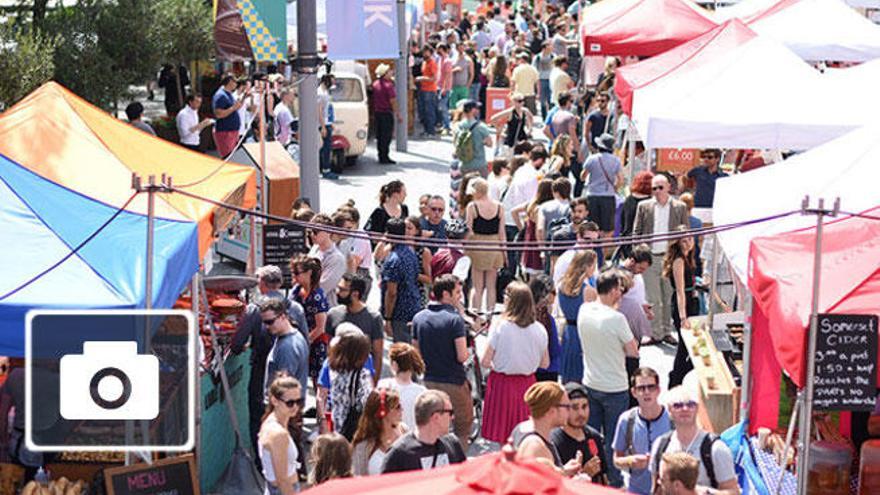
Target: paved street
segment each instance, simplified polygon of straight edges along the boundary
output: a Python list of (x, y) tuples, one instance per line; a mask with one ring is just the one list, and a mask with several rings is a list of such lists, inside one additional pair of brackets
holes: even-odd
[[(396, 179), (402, 180), (407, 186), (407, 203), (411, 213), (417, 214), (418, 197), (425, 193), (438, 194), (446, 198), (450, 191), (449, 165), (453, 150), (451, 137), (430, 140), (409, 139), (407, 153), (395, 152), (396, 142), (392, 142), (391, 158), (398, 162), (393, 165), (378, 164), (374, 138), (370, 142), (366, 151), (353, 166), (347, 168), (337, 181), (321, 179), (320, 188), (322, 211), (331, 212), (349, 199), (353, 199), (364, 221), (378, 204), (378, 193), (381, 185)], [(641, 348), (641, 364), (655, 368), (660, 375), (663, 389), (666, 389), (667, 376), (672, 367), (674, 348), (664, 345)], [(155, 101), (146, 101), (144, 88), (137, 88), (141, 91), (137, 99), (145, 104), (147, 119), (156, 118), (164, 113), (161, 92), (157, 92)], [(498, 449), (500, 445), (480, 439), (470, 447), (469, 455), (473, 456)], [(380, 290), (372, 290), (368, 302), (369, 307), (379, 309)], [(478, 352), (482, 352), (485, 345), (485, 338), (478, 338)], [(389, 376), (390, 368), (386, 355), (383, 376)], [(536, 140), (546, 141), (537, 129), (533, 132)], [(314, 397), (310, 392), (308, 406), (314, 405)], [(311, 420), (305, 425), (310, 429), (315, 425)], [(486, 149), (487, 156), (491, 156), (492, 149)], [(379, 277), (373, 277), (377, 285)]]

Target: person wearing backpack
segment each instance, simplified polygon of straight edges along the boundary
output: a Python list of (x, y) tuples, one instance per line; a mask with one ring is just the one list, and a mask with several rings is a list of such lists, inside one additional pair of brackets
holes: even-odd
[(658, 401), (660, 393), (659, 375), (653, 368), (643, 367), (637, 369), (630, 378), (630, 392), (637, 398), (638, 406), (624, 412), (618, 420), (613, 441), (613, 461), (615, 466), (623, 472), (626, 491), (641, 495), (649, 495), (651, 491), (651, 474), (649, 468), (649, 454), (653, 441), (672, 429), (671, 419), (667, 411)]
[(697, 492), (725, 495), (739, 495), (740, 491), (737, 480), (732, 453), (728, 447), (718, 436), (700, 429), (696, 422), (698, 403), (693, 392), (682, 386), (671, 389), (668, 393), (667, 403), (674, 425), (674, 429), (657, 438), (653, 443), (649, 460), (652, 478), (652, 485), (655, 490), (659, 483), (660, 460), (665, 453), (685, 452), (700, 460), (699, 475), (697, 482)]
[(480, 103), (473, 100), (465, 100), (462, 106), (462, 117), (456, 128), (453, 140), (455, 158), (460, 161), (460, 171), (462, 175), (475, 171), (479, 173), (483, 178), (487, 177), (488, 171), (485, 153), (485, 146), (492, 146), (491, 132), (487, 125), (479, 121)]

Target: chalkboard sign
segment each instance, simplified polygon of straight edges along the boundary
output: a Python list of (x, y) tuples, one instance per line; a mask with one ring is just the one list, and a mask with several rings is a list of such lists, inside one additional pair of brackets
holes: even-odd
[(292, 288), (292, 282), (289, 265), (289, 260), (294, 253), (304, 253), (308, 251), (306, 244), (304, 227), (282, 224), (263, 225), (263, 248), (265, 265), (275, 265), (282, 269), (284, 277), (283, 288)]
[(187, 495), (200, 495), (199, 486), (197, 480), (194, 459), (192, 455), (157, 460), (151, 464), (142, 464), (108, 469), (104, 471), (106, 488), (108, 495), (145, 495), (164, 494)]
[(877, 333), (878, 317), (874, 315), (842, 315), (822, 314), (818, 316), (815, 378), (813, 399), (815, 410), (833, 410), (869, 411), (874, 409), (876, 397), (877, 347)]

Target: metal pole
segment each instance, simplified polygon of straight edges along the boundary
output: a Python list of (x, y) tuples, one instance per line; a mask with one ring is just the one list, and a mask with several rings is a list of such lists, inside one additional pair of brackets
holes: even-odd
[[(154, 221), (155, 195), (156, 179), (155, 175), (150, 175), (148, 179), (147, 196), (148, 194), (147, 209), (146, 255), (145, 305), (145, 309), (152, 309), (153, 263), (154, 239)], [(149, 348), (149, 344), (150, 336), (148, 330), (144, 347)]]
[(781, 493), (781, 488), (786, 469), (788, 454), (792, 440), (795, 424), (802, 406), (801, 398), (799, 395), (794, 405), (790, 419), (785, 442), (785, 446), (783, 452), (780, 473), (773, 494), (778, 495)]
[(819, 198), (817, 209), (808, 209), (809, 201), (809, 195), (804, 199), (802, 209), (804, 213), (816, 214), (817, 218), (814, 259), (811, 311), (809, 330), (807, 338), (806, 368), (804, 374), (804, 386), (799, 393), (801, 397), (802, 406), (799, 423), (798, 461), (797, 466), (798, 494), (806, 495), (808, 486), (807, 479), (809, 460), (809, 449), (811, 440), (813, 395), (814, 391), (816, 339), (819, 305), (820, 284), (821, 272), (823, 221), (826, 215), (834, 216), (839, 207), (839, 197), (835, 204), (835, 209), (831, 211), (824, 210), (824, 198)]
[(396, 123), (396, 150), (399, 152), (407, 152), (408, 142), (408, 134), (409, 116), (408, 107), (409, 85), (408, 77), (409, 73), (408, 66), (408, 36), (405, 11), (406, 0), (397, 0), (398, 37), (400, 53), (396, 66), (396, 91), (398, 111), (401, 116), (401, 120)]
[(635, 130), (631, 117), (628, 121), (626, 136), (628, 150), (629, 172), (629, 184), (631, 186), (636, 174), (635, 167), (636, 163), (635, 150), (636, 137)]
[[(195, 439), (194, 448), (197, 465), (198, 466), (203, 452), (201, 444), (202, 437), (201, 430), (202, 417), (201, 404), (201, 390), (200, 369), (201, 357), (198, 352), (200, 348), (194, 340), (190, 349), (194, 354), (193, 364), (195, 368), (194, 375), (194, 389), (195, 393), (194, 402), (194, 411), (195, 417), (193, 423), (194, 430), (193, 434)], [(199, 290), (201, 277), (198, 271), (193, 277), (191, 281), (191, 294), (192, 310), (196, 328), (195, 334), (189, 337), (193, 339), (198, 339), (200, 334), (199, 323), (200, 299), (200, 294)]]
[(718, 260), (719, 249), (718, 248), (718, 238), (716, 233), (712, 237), (711, 271), (710, 274), (710, 289), (708, 299), (708, 314), (707, 316), (708, 326), (710, 330), (714, 329), (715, 301), (715, 296), (717, 289), (717, 277), (720, 264)]
[[(274, 109), (269, 108), (270, 94), (267, 89), (265, 80), (262, 85), (261, 97), (260, 126), (260, 172), (261, 205), (262, 213), (268, 213), (269, 196), (267, 170), (266, 165), (266, 141), (267, 137), (266, 120), (265, 116), (266, 110), (271, 111)], [(256, 239), (254, 244), (257, 248), (257, 252), (254, 259), (257, 266), (263, 266), (264, 253), (262, 241), (262, 228), (264, 220), (260, 218), (256, 230)]]
[(752, 326), (751, 322), (752, 316), (753, 300), (751, 294), (747, 293), (745, 300), (744, 314), (745, 318), (743, 333), (743, 369), (741, 381), (740, 421), (746, 419), (749, 413), (750, 403), (751, 384), (750, 380), (752, 375), (750, 370), (751, 360)]
[(316, 15), (316, 7), (315, 0), (297, 0), (297, 36), (298, 56), (295, 63), (300, 82), (299, 95), (300, 176), (301, 192), (300, 196), (308, 199), (315, 211), (320, 211), (318, 151), (320, 147), (319, 125), (317, 107), (317, 82), (316, 75), (319, 62), (317, 50)]
[(440, 31), (442, 24), (442, 0), (435, 0), (434, 5), (434, 12), (436, 16), (435, 31)]

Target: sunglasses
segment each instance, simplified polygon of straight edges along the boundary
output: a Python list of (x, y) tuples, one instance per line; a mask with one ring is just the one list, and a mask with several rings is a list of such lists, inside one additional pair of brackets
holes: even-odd
[(454, 410), (452, 409), (442, 409), (437, 411), (436, 412), (436, 413), (441, 414), (449, 414), (450, 418), (454, 416)]
[(288, 408), (292, 408), (295, 406), (303, 407), (305, 400), (301, 398), (299, 399), (294, 399), (290, 400), (282, 401), (285, 405)]
[(267, 326), (270, 326), (279, 318), (277, 317), (274, 318), (262, 320), (262, 323)]
[(685, 401), (681, 402), (676, 402), (672, 404), (672, 410), (697, 409), (697, 402), (693, 401)]
[(434, 212), (441, 212), (441, 214), (444, 210), (444, 208), (442, 207), (431, 207), (430, 209)]
[(635, 386), (633, 387), (635, 391), (640, 392), (650, 392), (656, 390), (659, 386), (655, 384), (649, 384), (647, 385), (641, 385)]
[(300, 275), (308, 272), (310, 270), (294, 270), (293, 273), (295, 275)]
[(665, 188), (665, 186), (653, 186), (652, 189), (654, 191), (664, 190)]

